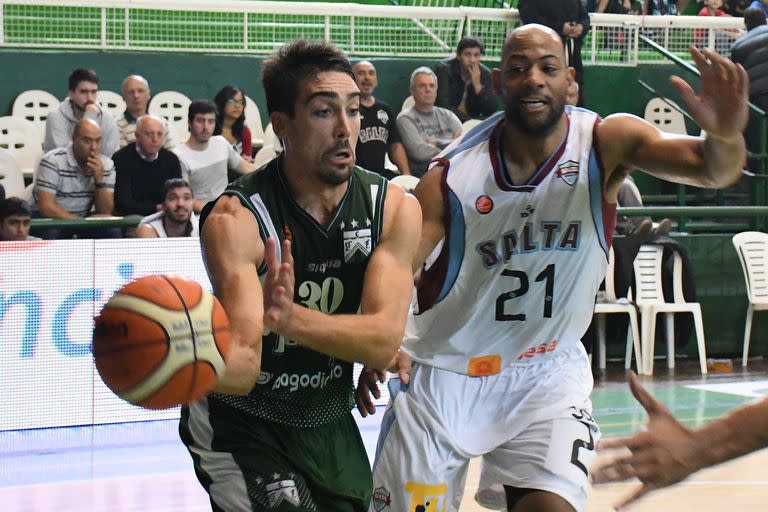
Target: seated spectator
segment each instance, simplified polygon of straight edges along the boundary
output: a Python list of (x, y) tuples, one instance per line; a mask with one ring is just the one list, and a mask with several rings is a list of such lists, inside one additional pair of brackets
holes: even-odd
[[(33, 193), (32, 211), (35, 216), (56, 219), (80, 219), (90, 216), (107, 216), (112, 214), (114, 203), (114, 187), (116, 174), (112, 160), (100, 153), (101, 140), (101, 131), (97, 123), (90, 119), (82, 119), (76, 123), (70, 144), (46, 153), (41, 161), (37, 170)], [(108, 237), (119, 236), (119, 230), (77, 230), (76, 235), (82, 237)], [(43, 238), (60, 238), (61, 230), (51, 229), (42, 234)]]
[(0, 241), (12, 241), (41, 240), (30, 235), (31, 212), (26, 202), (19, 198), (13, 197), (0, 200)]
[(749, 6), (752, 0), (726, 0), (724, 4), (724, 10), (732, 16), (737, 17), (743, 17), (746, 10)]
[(179, 158), (182, 170), (182, 176), (190, 185), (194, 198), (194, 212), (198, 214), (206, 203), (218, 197), (228, 185), (228, 170), (242, 174), (256, 170), (255, 165), (238, 154), (223, 136), (213, 136), (217, 113), (216, 105), (211, 100), (193, 100), (189, 106), (188, 119), (190, 135), (186, 143), (177, 145), (173, 150)]
[(227, 85), (216, 94), (214, 101), (218, 110), (215, 128), (213, 134), (222, 136), (232, 145), (236, 152), (248, 160), (252, 160), (253, 153), (251, 131), (245, 124), (245, 116), (244, 112), (246, 102), (244, 92), (235, 86)]
[(164, 185), (162, 205), (161, 210), (142, 219), (136, 231), (136, 237), (143, 238), (191, 237), (199, 237), (198, 219), (193, 210), (193, 195), (188, 183), (182, 179), (176, 178), (167, 180)]
[(82, 119), (89, 119), (95, 122), (100, 129), (101, 135), (100, 152), (109, 158), (119, 148), (119, 133), (114, 119), (109, 111), (101, 109), (96, 100), (97, 96), (99, 80), (98, 76), (93, 70), (80, 68), (73, 71), (69, 78), (68, 97), (49, 113), (46, 121), (43, 148), (46, 152), (65, 147), (71, 142), (75, 125)]
[(429, 68), (424, 66), (416, 69), (412, 74), (410, 80), (410, 91), (414, 98), (414, 106), (398, 115), (397, 123), (408, 158), (411, 174), (418, 177), (423, 176), (427, 170), (429, 162), (436, 156), (449, 144), (462, 133), (462, 123), (454, 113), (447, 109), (435, 106), (438, 85), (435, 73)]
[(469, 119), (483, 119), (495, 113), (498, 107), (497, 99), (493, 91), (490, 69), (480, 63), (481, 58), (484, 53), (484, 45), (480, 39), (472, 36), (465, 36), (458, 42), (456, 56), (439, 62), (435, 69), (437, 79), (438, 91), (435, 105), (451, 110), (463, 122)]
[(752, 7), (761, 9), (766, 17), (768, 17), (768, 0), (754, 0), (749, 6), (751, 9)]
[[(148, 113), (148, 106), (151, 94), (148, 82), (144, 77), (137, 75), (131, 75), (124, 79), (122, 86), (122, 97), (126, 104), (126, 109), (123, 115), (116, 122), (120, 135), (120, 149), (135, 141), (136, 125), (138, 118)], [(167, 149), (171, 149), (176, 145), (166, 120), (161, 118), (164, 125), (164, 134), (163, 146)]]
[(389, 154), (390, 161), (396, 166), (402, 175), (410, 174), (407, 158), (396, 123), (396, 119), (389, 105), (374, 97), (373, 93), (377, 85), (377, 71), (370, 61), (359, 61), (353, 67), (356, 82), (361, 93), (360, 106), (360, 132), (355, 150), (356, 164), (363, 168), (377, 173), (389, 179), (395, 177), (397, 173), (385, 168), (385, 156)]
[(678, 15), (678, 4), (677, 0), (645, 0), (645, 6), (644, 13), (651, 15)]
[(164, 183), (170, 178), (181, 178), (181, 166), (177, 155), (163, 147), (165, 135), (165, 125), (162, 118), (151, 115), (145, 115), (138, 118), (136, 124), (135, 141), (115, 153), (113, 157), (116, 171), (115, 196), (115, 210), (123, 215), (147, 215), (159, 211), (162, 201)]

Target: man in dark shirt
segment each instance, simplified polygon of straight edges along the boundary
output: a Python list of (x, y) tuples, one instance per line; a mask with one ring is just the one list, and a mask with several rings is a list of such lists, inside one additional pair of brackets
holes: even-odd
[(389, 179), (398, 174), (385, 167), (385, 155), (389, 155), (390, 160), (398, 169), (400, 173), (406, 175), (410, 174), (407, 157), (395, 121), (396, 117), (388, 105), (374, 97), (373, 93), (377, 85), (377, 71), (370, 61), (359, 61), (353, 68), (356, 83), (361, 92), (360, 111), (360, 118), (361, 124), (360, 133), (356, 146), (356, 164), (364, 169), (376, 172)]
[(163, 200), (163, 188), (166, 181), (172, 178), (181, 178), (181, 167), (178, 157), (172, 152), (164, 148), (165, 125), (162, 119), (152, 115), (144, 115), (137, 120), (136, 141), (129, 144), (115, 153), (113, 158), (117, 172), (115, 190), (115, 206), (117, 211), (124, 215), (136, 214), (147, 215), (157, 212)]
[[(734, 42), (731, 47), (731, 57), (733, 61), (743, 66), (749, 75), (750, 83), (749, 100), (762, 109), (768, 111), (768, 24), (766, 24), (766, 16), (760, 8), (750, 7), (745, 11), (744, 16), (745, 25), (748, 31), (746, 35)], [(760, 118), (755, 114), (750, 112), (750, 120), (745, 135), (748, 151), (753, 152), (760, 152)], [(758, 170), (758, 160), (749, 158), (747, 167), (752, 171)]]
[(479, 38), (467, 36), (461, 39), (457, 45), (456, 56), (439, 62), (434, 70), (438, 81), (438, 91), (436, 105), (451, 110), (463, 123), (469, 119), (483, 119), (496, 112), (498, 106), (496, 97), (493, 91), (491, 73), (487, 67), (480, 63), (481, 57), (484, 53), (484, 45)]
[(579, 85), (579, 95), (578, 106), (584, 106), (583, 95), (584, 88), (583, 77), (583, 66), (581, 56), (581, 45), (590, 28), (590, 21), (589, 16), (581, 0), (520, 0), (518, 6), (521, 19), (524, 24), (536, 23), (547, 26), (557, 32), (563, 40), (566, 50), (567, 64), (576, 70), (576, 80)]

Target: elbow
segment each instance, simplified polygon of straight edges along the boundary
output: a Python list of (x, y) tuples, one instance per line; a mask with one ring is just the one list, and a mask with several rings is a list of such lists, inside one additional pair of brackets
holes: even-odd
[(364, 362), (370, 366), (379, 369), (386, 369), (390, 364), (397, 353), (401, 345), (403, 337), (402, 324), (400, 329), (393, 328), (392, 326), (383, 327), (380, 331), (380, 338), (376, 344), (375, 349), (371, 354), (369, 360)]

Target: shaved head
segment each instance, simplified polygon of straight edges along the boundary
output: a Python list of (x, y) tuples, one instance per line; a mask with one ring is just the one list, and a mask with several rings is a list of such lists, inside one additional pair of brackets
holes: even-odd
[(552, 49), (553, 53), (565, 61), (565, 50), (563, 42), (560, 36), (557, 32), (546, 26), (538, 24), (527, 24), (519, 27), (512, 31), (506, 38), (502, 52), (502, 62), (508, 54), (513, 53), (517, 50), (532, 45), (544, 46)]
[(85, 118), (78, 121), (75, 125), (73, 133), (73, 137), (77, 137), (83, 134), (90, 137), (96, 136), (100, 136), (101, 132), (100, 126), (94, 120)]

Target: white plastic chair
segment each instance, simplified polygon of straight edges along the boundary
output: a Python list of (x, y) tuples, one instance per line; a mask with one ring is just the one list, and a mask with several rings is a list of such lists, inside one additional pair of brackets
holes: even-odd
[(244, 110), (246, 127), (250, 128), (253, 147), (262, 147), (264, 144), (264, 130), (260, 116), (260, 112), (256, 103), (250, 98), (250, 97), (245, 96), (246, 105)]
[(747, 368), (752, 321), (754, 311), (761, 311), (768, 310), (768, 234), (750, 231), (737, 234), (732, 238), (732, 242), (739, 256), (745, 280), (749, 304), (745, 324), (742, 366)]
[(415, 105), (415, 101), (413, 95), (409, 95), (404, 101), (401, 108), (401, 112), (409, 109)]
[(186, 95), (176, 91), (162, 91), (151, 98), (148, 108), (148, 112), (165, 118), (173, 128), (177, 143), (185, 143), (189, 137), (188, 122), (188, 112), (191, 101)]
[(106, 90), (98, 90), (97, 95), (97, 101), (102, 109), (109, 110), (115, 120), (120, 119), (125, 111), (126, 107), (126, 104), (122, 96), (112, 91)]
[(665, 100), (659, 97), (655, 97), (648, 102), (645, 108), (644, 119), (663, 131), (678, 134), (687, 134), (684, 117), (681, 111), (674, 108), (671, 105), (677, 106), (677, 104), (669, 100)]
[(627, 314), (629, 318), (629, 326), (627, 331), (625, 361), (625, 370), (631, 367), (632, 352), (634, 347), (637, 372), (642, 374), (643, 368), (637, 309), (631, 298), (631, 294), (627, 297), (617, 298), (615, 290), (614, 278), (615, 266), (615, 253), (611, 246), (605, 280), (605, 289), (603, 293), (599, 294), (594, 309), (597, 321), (598, 347), (599, 360), (598, 365), (601, 370), (606, 368), (606, 314)]
[(278, 156), (278, 155), (283, 149), (280, 141), (276, 136), (273, 130), (271, 122), (269, 123), (264, 131), (263, 141), (263, 145), (256, 154), (254, 158), (254, 163), (258, 168), (264, 165)]
[(12, 108), (12, 116), (22, 118), (33, 123), (39, 132), (41, 142), (44, 138), (45, 132), (45, 125), (49, 112), (57, 107), (60, 103), (58, 99), (52, 94), (43, 90), (28, 90), (19, 94), (14, 101)]
[(475, 119), (469, 119), (463, 123), (462, 126), (462, 133), (465, 134), (474, 127), (481, 123), (482, 121), (483, 120)]
[(674, 313), (688, 312), (693, 314), (700, 366), (702, 374), (707, 374), (705, 342), (702, 314), (700, 304), (685, 302), (682, 286), (682, 257), (675, 251), (673, 258), (673, 302), (665, 302), (662, 285), (662, 271), (661, 266), (664, 246), (648, 244), (644, 244), (633, 262), (636, 284), (635, 289), (636, 297), (635, 301), (640, 311), (642, 327), (641, 334), (641, 346), (643, 353), (643, 373), (651, 376), (653, 372), (655, 341), (656, 317), (657, 313), (665, 313), (667, 346), (668, 368), (674, 368)]
[(31, 176), (34, 172), (36, 165), (43, 153), (41, 140), (39, 131), (32, 122), (12, 116), (0, 117), (0, 147), (7, 150), (12, 153), (25, 175)]
[(416, 187), (420, 181), (418, 177), (410, 175), (398, 175), (391, 179), (391, 183), (396, 183), (404, 188), (406, 192), (412, 192)]
[(11, 152), (4, 149), (0, 149), (0, 182), (5, 190), (6, 197), (18, 197), (23, 198), (25, 187), (23, 173), (21, 167)]

